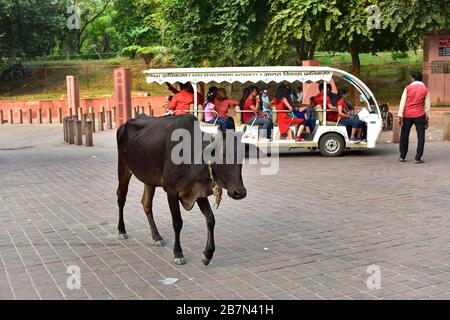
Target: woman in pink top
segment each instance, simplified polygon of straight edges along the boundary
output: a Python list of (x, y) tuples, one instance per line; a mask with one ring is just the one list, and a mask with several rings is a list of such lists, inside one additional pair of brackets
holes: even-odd
[(219, 88), (215, 97), (214, 102), (215, 110), (218, 114), (218, 121), (221, 125), (222, 131), (226, 131), (228, 129), (234, 130), (235, 128), (234, 120), (226, 115), (231, 106), (239, 105), (239, 101), (230, 99), (227, 96), (226, 90), (223, 88)]
[(211, 111), (215, 111), (215, 107), (214, 102), (217, 92), (217, 87), (212, 86), (208, 91), (207, 95), (207, 99), (203, 107), (204, 113), (204, 121), (208, 123), (215, 123), (216, 113)]

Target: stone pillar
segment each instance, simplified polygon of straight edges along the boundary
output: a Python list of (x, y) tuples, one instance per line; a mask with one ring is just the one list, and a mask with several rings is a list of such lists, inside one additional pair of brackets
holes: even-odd
[(89, 113), (89, 116), (88, 117), (92, 124), (92, 132), (96, 132), (95, 127), (95, 114), (93, 113)]
[(52, 117), (51, 108), (48, 108), (48, 123), (51, 124), (52, 124)]
[(23, 112), (21, 108), (19, 111), (19, 123), (22, 124), (23, 124)]
[(94, 124), (91, 120), (87, 120), (86, 123), (86, 134), (85, 145), (88, 147), (92, 147), (93, 145), (93, 128)]
[(58, 108), (58, 119), (59, 123), (62, 123), (63, 119), (62, 114), (62, 109), (60, 108)]
[(131, 70), (127, 68), (116, 68), (114, 71), (115, 102), (116, 110), (116, 127), (118, 128), (127, 121), (131, 119)]
[(103, 120), (103, 113), (101, 110), (98, 114), (98, 131), (104, 131)]
[(110, 110), (106, 112), (106, 117), (107, 129), (111, 130), (112, 128), (112, 110), (111, 112)]
[(28, 123), (31, 124), (32, 124), (33, 120), (32, 121), (33, 117), (32, 109), (29, 109), (28, 116)]
[(71, 118), (70, 118), (67, 120), (68, 140), (69, 144), (74, 144), (75, 142), (74, 122), (75, 121)]
[(76, 120), (76, 126), (75, 124), (76, 132), (76, 145), (81, 145), (83, 144), (82, 139), (82, 125), (81, 120)]
[(443, 140), (446, 141), (450, 141), (450, 112), (445, 112), (443, 116), (444, 120), (444, 133)]
[(86, 124), (87, 116), (86, 114), (82, 114), (81, 117), (81, 129), (82, 135), (85, 135), (86, 133)]
[(11, 108), (9, 111), (9, 116), (10, 124), (14, 124), (14, 116), (13, 111)]
[(64, 138), (64, 142), (68, 143), (69, 139), (68, 138), (68, 119), (70, 118), (66, 117), (63, 120), (63, 126)]
[(401, 127), (398, 122), (398, 119), (395, 117), (394, 116), (393, 122), (392, 139), (392, 143), (399, 143), (400, 141), (400, 133)]
[(71, 116), (73, 115), (78, 116), (78, 113), (80, 105), (79, 87), (78, 78), (75, 76), (67, 76), (66, 79), (67, 85), (68, 107), (71, 112), (70, 115)]
[(0, 125), (2, 125), (4, 121), (3, 110), (0, 110)]
[(38, 110), (38, 123), (41, 124), (42, 124), (42, 110), (40, 107)]

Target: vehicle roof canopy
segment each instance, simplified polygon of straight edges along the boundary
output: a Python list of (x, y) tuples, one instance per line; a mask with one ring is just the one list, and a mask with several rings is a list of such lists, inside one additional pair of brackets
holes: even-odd
[(160, 84), (167, 83), (173, 84), (190, 82), (194, 84), (201, 83), (221, 83), (225, 82), (229, 83), (238, 82), (240, 83), (251, 82), (255, 83), (260, 82), (268, 83), (273, 82), (279, 83), (284, 81), (293, 82), (297, 81), (304, 82), (330, 82), (333, 76), (341, 78), (356, 87), (365, 98), (369, 105), (378, 107), (373, 94), (367, 86), (359, 79), (353, 75), (345, 71), (335, 68), (315, 66), (302, 67), (298, 66), (272, 66), (270, 67), (231, 67), (209, 68), (183, 68), (161, 69), (151, 69), (144, 71), (146, 77), (147, 83), (156, 83)]

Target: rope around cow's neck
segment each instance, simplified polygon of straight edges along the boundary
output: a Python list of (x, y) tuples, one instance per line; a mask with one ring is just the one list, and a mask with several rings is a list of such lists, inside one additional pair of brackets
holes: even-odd
[(212, 169), (212, 165), (209, 161), (208, 166), (210, 177), (213, 183), (213, 189), (212, 187), (213, 194), (215, 198), (215, 205), (216, 209), (218, 209), (220, 205), (222, 198), (222, 189), (217, 183), (214, 178)]

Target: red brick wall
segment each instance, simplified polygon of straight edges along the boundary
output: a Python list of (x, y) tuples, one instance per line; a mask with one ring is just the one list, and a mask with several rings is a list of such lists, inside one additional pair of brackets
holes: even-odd
[[(46, 123), (48, 118), (48, 111), (49, 107), (51, 110), (53, 122), (57, 122), (58, 111), (61, 107), (63, 117), (69, 115), (68, 104), (67, 100), (49, 100), (33, 101), (20, 100), (16, 101), (0, 101), (0, 110), (3, 110), (3, 117), (5, 122), (9, 120), (9, 114), (10, 110), (13, 110), (14, 123), (19, 123), (19, 110), (22, 110), (23, 114), (23, 123), (28, 123), (28, 110), (32, 108), (33, 123), (38, 123), (38, 110), (41, 109), (42, 111), (43, 122)], [(144, 106), (146, 114), (148, 111), (148, 105), (151, 105), (155, 116), (159, 116), (163, 114), (165, 110), (160, 107), (165, 103), (167, 97), (153, 96), (148, 97), (132, 97), (132, 107)], [(83, 110), (83, 113), (87, 113), (89, 108), (92, 107), (95, 114), (100, 111), (103, 106), (106, 110), (110, 110), (114, 105), (114, 97), (108, 97), (110, 98), (90, 99), (80, 99), (80, 106)]]

